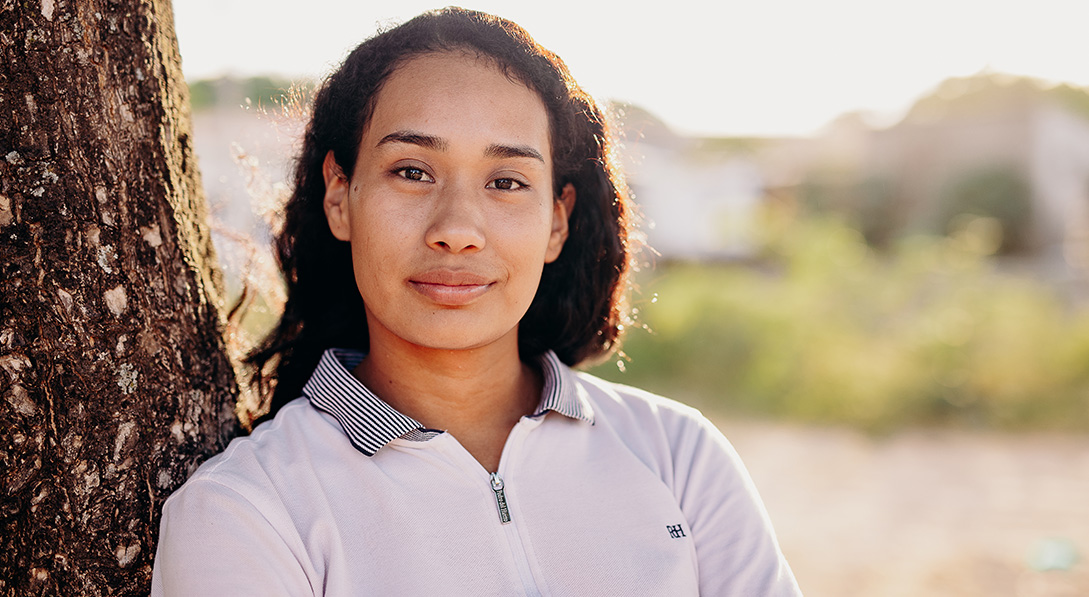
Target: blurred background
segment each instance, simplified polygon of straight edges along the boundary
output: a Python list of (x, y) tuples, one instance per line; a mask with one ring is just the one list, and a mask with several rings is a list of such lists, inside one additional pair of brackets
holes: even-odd
[[(577, 80), (614, 113), (623, 160), (653, 251), (644, 253), (624, 355), (592, 368), (594, 374), (687, 401), (705, 411), (735, 444), (757, 482), (803, 591), (811, 597), (859, 595), (1089, 595), (1089, 71), (1084, 27), (1089, 7), (1081, 0), (868, 2), (780, 0), (709, 5), (680, 0), (640, 9), (620, 2), (470, 3), (466, 6), (512, 18), (566, 60)], [(266, 246), (305, 118), (284, 96), (305, 94), (361, 40), (433, 6), (413, 1), (360, 4), (315, 0), (306, 3), (176, 0), (176, 27), (194, 108), (194, 139), (215, 221), (217, 245), (235, 293), (246, 283), (259, 290), (245, 327), (253, 333), (272, 319), (281, 296)]]

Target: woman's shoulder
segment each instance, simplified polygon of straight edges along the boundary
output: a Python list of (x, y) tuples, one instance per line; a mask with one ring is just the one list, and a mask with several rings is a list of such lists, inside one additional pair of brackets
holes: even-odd
[(605, 380), (589, 373), (578, 371), (573, 375), (578, 384), (578, 391), (590, 402), (597, 412), (607, 416), (633, 417), (643, 419), (681, 423), (687, 422), (696, 423), (706, 421), (705, 417), (698, 409), (671, 398), (664, 396), (633, 386)]
[(309, 405), (305, 398), (300, 398), (284, 406), (274, 418), (259, 425), (248, 435), (234, 438), (223, 451), (204, 462), (174, 494), (190, 491), (209, 491), (230, 492), (246, 498), (267, 493), (270, 487), (277, 485), (282, 472), (293, 467), (300, 459), (319, 460), (323, 451), (336, 448), (336, 443), (328, 440), (338, 431), (336, 423)]
[(611, 428), (636, 450), (636, 444), (642, 444), (656, 452), (664, 450), (675, 454), (688, 452), (694, 443), (703, 443), (710, 439), (713, 443), (726, 442), (719, 430), (697, 409), (673, 399), (637, 387), (608, 381), (584, 372), (577, 372), (574, 376), (579, 394), (590, 406), (594, 413), (595, 425), (602, 425)]

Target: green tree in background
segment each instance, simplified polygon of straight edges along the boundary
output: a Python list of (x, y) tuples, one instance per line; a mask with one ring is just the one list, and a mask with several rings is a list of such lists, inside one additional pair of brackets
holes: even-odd
[(942, 194), (939, 216), (939, 231), (947, 234), (954, 233), (967, 222), (976, 217), (992, 218), (1000, 227), (1001, 233), (999, 253), (1010, 253), (1029, 248), (1032, 240), (1033, 213), (1031, 187), (1022, 175), (1012, 168), (992, 166), (969, 171), (951, 181)]

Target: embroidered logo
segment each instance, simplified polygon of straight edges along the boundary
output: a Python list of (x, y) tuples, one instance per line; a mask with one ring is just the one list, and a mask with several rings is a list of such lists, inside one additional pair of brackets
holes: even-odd
[(669, 532), (671, 538), (675, 538), (674, 539), (686, 537), (686, 535), (681, 524), (677, 525), (667, 525), (666, 527)]

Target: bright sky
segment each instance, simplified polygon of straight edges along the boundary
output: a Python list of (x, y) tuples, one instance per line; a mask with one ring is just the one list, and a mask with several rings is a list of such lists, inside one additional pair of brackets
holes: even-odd
[[(947, 77), (972, 75), (985, 69), (1089, 86), (1089, 38), (1084, 31), (1089, 18), (1089, 0), (672, 0), (652, 2), (573, 0), (538, 0), (534, 2), (467, 0), (462, 5), (513, 19), (566, 61), (576, 79), (596, 97), (631, 101), (651, 111), (679, 132), (704, 135), (802, 135), (812, 133), (845, 111), (864, 110), (878, 114), (878, 124), (891, 122), (916, 99)], [(444, 5), (412, 0), (174, 0), (175, 20), (186, 75), (191, 80), (228, 74), (320, 77), (336, 66), (352, 47), (376, 32), (378, 25), (399, 23), (425, 10)]]

